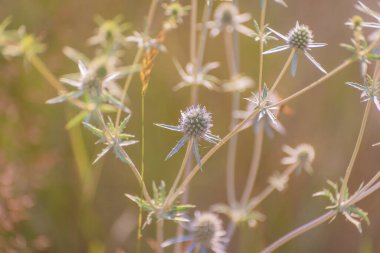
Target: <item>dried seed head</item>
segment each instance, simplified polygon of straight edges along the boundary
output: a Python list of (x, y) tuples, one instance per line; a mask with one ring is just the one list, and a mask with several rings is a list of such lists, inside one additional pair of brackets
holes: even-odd
[(207, 247), (212, 246), (213, 241), (225, 234), (222, 227), (222, 221), (218, 217), (218, 216), (212, 213), (208, 212), (203, 213), (197, 212), (191, 226), (191, 231), (193, 238), (193, 240)]
[(289, 46), (295, 48), (303, 50), (307, 49), (309, 46), (313, 41), (313, 36), (312, 32), (307, 25), (298, 25), (298, 22), (296, 26), (296, 27), (291, 30), (288, 35), (288, 40)]
[(239, 13), (237, 8), (231, 3), (221, 3), (217, 8), (215, 12), (215, 20), (216, 20), (220, 23), (222, 27), (226, 27), (233, 26), (235, 22), (235, 18)]
[(190, 137), (195, 138), (199, 138), (204, 136), (209, 130), (212, 126), (212, 123), (211, 114), (207, 112), (205, 107), (202, 107), (198, 105), (196, 106), (192, 106), (188, 108), (187, 108), (185, 112), (181, 112), (180, 126), (185, 134)]

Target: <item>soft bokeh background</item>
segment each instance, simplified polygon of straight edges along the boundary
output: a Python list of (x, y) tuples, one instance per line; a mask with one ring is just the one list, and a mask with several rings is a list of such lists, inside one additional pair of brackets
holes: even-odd
[[(12, 171), (19, 195), (27, 194), (34, 202), (34, 206), (27, 210), (26, 220), (13, 229), (28, 238), (33, 238), (37, 235), (46, 235), (51, 245), (47, 251), (56, 253), (113, 252), (119, 247), (127, 252), (134, 252), (138, 208), (125, 197), (124, 193), (139, 194), (136, 182), (130, 170), (110, 154), (92, 169), (100, 178), (91, 204), (81, 202), (82, 191), (68, 133), (64, 128), (66, 111), (64, 105), (46, 105), (45, 101), (54, 96), (55, 92), (32, 67), (19, 60), (6, 61), (0, 58), (0, 171)], [(326, 179), (337, 181), (343, 174), (354, 146), (364, 108), (357, 91), (344, 85), (345, 81), (359, 81), (358, 65), (353, 66), (289, 104), (295, 114), (280, 118), (287, 130), (287, 135), (265, 140), (259, 179), (254, 192), (259, 192), (266, 184), (266, 178), (275, 170), (281, 170), (280, 160), (284, 155), (280, 148), (284, 143), (293, 146), (304, 142), (311, 143), (316, 148), (315, 173), (311, 176), (304, 174), (291, 178), (290, 186), (285, 192), (272, 194), (258, 209), (267, 215), (267, 220), (254, 229), (241, 228), (235, 237), (230, 252), (255, 252), (287, 232), (323, 213), (327, 201), (311, 198), (312, 194), (325, 186)], [(142, 29), (150, 0), (0, 0), (0, 18), (13, 17), (12, 28), (25, 24), (28, 30), (38, 35), (48, 46), (42, 57), (57, 76), (75, 71), (76, 66), (62, 54), (62, 48), (68, 45), (87, 53), (92, 52), (85, 42), (95, 29), (94, 16), (98, 14), (106, 18), (121, 14), (138, 30)], [(170, 59), (175, 55), (183, 65), (189, 60), (188, 18), (180, 29), (171, 33), (167, 40), (168, 54), (162, 54), (158, 57), (146, 99), (146, 181), (148, 186), (163, 179), (170, 184), (178, 169), (183, 152), (165, 163), (164, 158), (179, 136), (174, 133), (153, 126), (154, 122), (176, 123), (180, 110), (189, 105), (189, 88), (173, 93), (172, 88), (180, 79)], [(278, 31), (285, 33), (298, 21), (309, 25), (314, 32), (316, 41), (329, 43), (328, 47), (312, 51), (315, 58), (329, 71), (350, 55), (338, 45), (349, 40), (351, 32), (342, 24), (356, 12), (353, 0), (286, 0), (290, 8), (284, 8), (269, 0), (267, 21)], [(363, 252), (380, 252), (380, 198), (378, 193), (360, 203), (360, 207), (369, 212), (371, 224), (360, 236), (355, 227), (339, 216), (332, 224), (325, 224), (282, 247), (278, 252)], [(224, 146), (205, 166), (205, 171), (192, 181), (190, 202), (205, 210), (212, 204), (225, 201), (225, 165), (226, 149)], [(377, 172), (380, 161), (380, 150), (370, 146), (380, 140), (379, 128), (380, 120), (379, 113), (373, 109), (350, 183), (352, 190)], [(213, 113), (214, 125), (213, 132), (225, 136), (230, 119), (230, 95), (201, 89), (200, 101)], [(287, 96), (322, 76), (309, 62), (302, 58), (296, 78), (286, 75), (279, 89), (281, 96)], [(239, 192), (243, 187), (249, 166), (252, 151), (253, 135), (249, 129), (240, 135), (237, 162), (237, 184)], [(247, 38), (241, 38), (241, 71), (257, 80), (258, 64), (258, 46)], [(206, 53), (208, 61), (220, 61), (224, 65), (214, 73), (223, 80), (228, 77), (222, 38), (209, 39)], [(129, 96), (134, 114), (127, 131), (140, 137), (139, 82), (135, 77)], [(265, 57), (264, 82), (272, 83), (286, 58), (286, 52)], [(240, 0), (241, 9), (258, 19), (258, 0)], [(91, 161), (101, 149), (93, 145), (95, 139), (86, 131), (82, 131)], [(150, 252), (148, 245), (154, 237), (154, 225), (144, 230), (143, 252)], [(128, 148), (132, 158), (139, 164), (139, 144)], [(131, 47), (126, 62), (131, 62), (135, 49)], [(204, 143), (200, 152), (205, 153), (211, 146)], [(167, 237), (172, 236), (173, 227), (169, 226)], [(1, 236), (8, 237), (8, 231), (0, 231)], [(370, 0), (367, 4), (375, 6), (375, 1)], [(4, 179), (2, 184), (6, 185), (9, 180)]]

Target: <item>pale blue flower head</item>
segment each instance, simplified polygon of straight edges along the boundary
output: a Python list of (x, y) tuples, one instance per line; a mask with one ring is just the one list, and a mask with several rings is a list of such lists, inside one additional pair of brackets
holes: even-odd
[(217, 136), (211, 134), (210, 128), (212, 127), (212, 122), (211, 113), (207, 112), (206, 108), (199, 105), (188, 107), (185, 111), (181, 111), (181, 117), (179, 120), (179, 125), (175, 126), (162, 124), (155, 124), (158, 126), (171, 130), (184, 133), (184, 135), (176, 145), (170, 152), (166, 158), (167, 160), (172, 156), (179, 151), (179, 150), (187, 141), (192, 140), (193, 144), (192, 145), (194, 155), (198, 163), (199, 167), (201, 167), (201, 164), (198, 146), (201, 138), (213, 144), (217, 144), (217, 142), (221, 139)]
[(296, 49), (292, 60), (291, 71), (294, 77), (297, 69), (298, 57), (299, 52), (303, 53), (320, 71), (326, 74), (326, 72), (322, 66), (310, 55), (308, 51), (309, 51), (313, 48), (317, 48), (326, 46), (328, 44), (322, 43), (317, 43), (313, 42), (313, 34), (311, 30), (305, 25), (301, 25), (297, 22), (295, 27), (289, 31), (288, 35), (285, 36), (278, 32), (268, 27), (269, 30), (287, 43), (286, 45), (280, 46), (266, 51), (262, 54), (269, 54), (278, 52), (283, 51), (289, 49)]

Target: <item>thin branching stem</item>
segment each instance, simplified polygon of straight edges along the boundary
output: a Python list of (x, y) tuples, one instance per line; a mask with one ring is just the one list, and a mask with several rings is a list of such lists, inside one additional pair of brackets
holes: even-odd
[(344, 178), (342, 184), (339, 196), (339, 203), (344, 200), (343, 199), (343, 194), (347, 188), (348, 181), (352, 172), (353, 167), (357, 157), (363, 138), (368, 119), (369, 114), (372, 103), (372, 100), (369, 100), (366, 104), (365, 112), (364, 113), (356, 143), (354, 149), (354, 150), (351, 156), (349, 164), (346, 170)]
[[(261, 94), (263, 79), (263, 70), (264, 60), (263, 56), (264, 44), (263, 37), (264, 33), (265, 21), (267, 5), (267, 0), (263, 0), (260, 16), (260, 33), (261, 39), (260, 37), (259, 54), (259, 94)], [(259, 95), (259, 102), (261, 98)]]
[[(274, 251), (293, 239), (307, 232), (332, 219), (336, 215), (336, 211), (332, 210), (309, 222), (290, 232), (273, 243), (264, 249), (261, 253), (269, 253)], [(345, 206), (353, 205), (374, 193), (376, 191), (380, 189), (380, 182), (378, 182), (365, 191), (361, 192), (361, 194), (356, 195), (352, 197), (347, 201), (345, 202)]]
[(294, 55), (296, 51), (295, 50), (297, 49), (292, 49), (290, 54), (282, 69), (276, 79), (273, 85), (270, 90), (270, 94), (271, 93), (275, 90), (282, 79), (285, 73), (289, 67), (292, 61)]
[[(261, 203), (273, 192), (274, 192), (275, 188), (272, 184), (269, 184), (268, 186), (253, 198), (249, 201), (247, 205), (249, 210), (253, 210)], [(298, 164), (292, 164), (285, 169), (283, 173), (281, 173), (280, 177), (288, 177), (298, 168)]]
[[(207, 4), (206, 2), (203, 15), (202, 28), (202, 33), (199, 40), (199, 44), (197, 47), (197, 22), (198, 4), (198, 0), (191, 0), (191, 9), (190, 32), (190, 60), (193, 67), (193, 80), (196, 80), (196, 76), (197, 76), (202, 64), (205, 48), (207, 34), (208, 30), (207, 31), (206, 23), (208, 19), (207, 14)], [(193, 165), (191, 156), (190, 158), (188, 154), (191, 151), (187, 149), (185, 157), (182, 163), (180, 171), (180, 176), (178, 173), (175, 183), (172, 188), (165, 203), (171, 198), (171, 195), (177, 186), (182, 175), (185, 177), (189, 174)], [(190, 103), (195, 106), (198, 102), (198, 85), (192, 85), (190, 93)], [(190, 186), (187, 186), (181, 198), (181, 203), (187, 203), (189, 198), (190, 190)], [(178, 226), (176, 234), (177, 237), (182, 237), (184, 230), (182, 226)], [(182, 249), (182, 243), (175, 244), (174, 253), (179, 253)], [(181, 172), (185, 168), (184, 174)]]
[(242, 196), (241, 200), (241, 204), (244, 206), (247, 202), (248, 201), (252, 191), (254, 187), (261, 158), (263, 144), (264, 134), (264, 125), (260, 123), (259, 130), (256, 135), (254, 141), (252, 158), (249, 173), (244, 190)]
[(168, 194), (165, 202), (163, 206), (163, 210), (164, 209), (168, 206), (166, 205), (171, 202), (174, 191), (176, 190), (179, 183), (181, 179), (183, 174), (186, 167), (187, 162), (189, 159), (191, 152), (193, 144), (193, 140), (190, 140), (187, 145), (187, 146), (184, 158), (183, 158), (181, 166), (179, 171), (178, 172), (174, 182)]
[[(238, 139), (235, 135), (230, 141), (228, 145), (226, 168), (226, 172), (227, 196), (228, 200), (231, 205), (236, 205), (235, 178), (235, 165), (237, 149)], [(236, 47), (234, 47), (233, 38), (233, 34), (229, 32), (224, 32), (225, 46), (226, 55), (227, 61), (229, 68), (231, 81), (238, 73), (238, 68), (235, 55), (236, 51)], [(237, 119), (233, 117), (233, 113), (239, 109), (240, 103), (240, 93), (236, 91), (232, 93), (231, 115), (230, 130), (234, 129), (237, 123)]]
[(157, 253), (163, 253), (164, 251), (164, 250), (161, 246), (164, 240), (164, 220), (162, 219), (158, 219), (157, 222), (156, 234), (157, 246)]
[(320, 225), (328, 221), (336, 215), (336, 211), (329, 211), (323, 215), (313, 220), (294, 230), (290, 232), (273, 243), (263, 250), (261, 253), (268, 253), (272, 252), (288, 242), (289, 241)]
[[(312, 83), (308, 85), (304, 88), (283, 99), (277, 103), (268, 106), (267, 108), (270, 108), (279, 106), (288, 102), (310, 90), (314, 88), (328, 79), (341, 71), (350, 65), (358, 60), (359, 59), (356, 55), (356, 57), (346, 60), (341, 64), (325, 75), (319, 79)], [(375, 41), (371, 43), (371, 45), (360, 53), (360, 55), (364, 55), (372, 51), (375, 47), (379, 45), (380, 41), (380, 38)]]

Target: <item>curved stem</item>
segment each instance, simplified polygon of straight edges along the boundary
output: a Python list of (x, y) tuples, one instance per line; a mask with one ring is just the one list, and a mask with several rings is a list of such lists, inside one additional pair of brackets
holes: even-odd
[(318, 226), (326, 222), (332, 218), (336, 215), (336, 211), (329, 211), (323, 215), (313, 220), (294, 230), (290, 232), (273, 243), (263, 250), (261, 253), (268, 253), (272, 252), (288, 242), (289, 241)]
[(367, 123), (370, 110), (372, 102), (373, 101), (369, 100), (366, 105), (365, 111), (363, 117), (361, 125), (357, 139), (349, 164), (346, 170), (344, 178), (342, 184), (339, 196), (339, 204), (343, 199), (343, 195), (347, 188), (348, 181), (352, 171), (355, 162), (359, 151), (360, 146), (362, 142), (365, 130)]
[(252, 158), (249, 174), (241, 200), (241, 204), (244, 206), (247, 202), (254, 187), (259, 167), (263, 144), (264, 130), (264, 125), (260, 124), (259, 132), (257, 133), (255, 138), (254, 143)]

